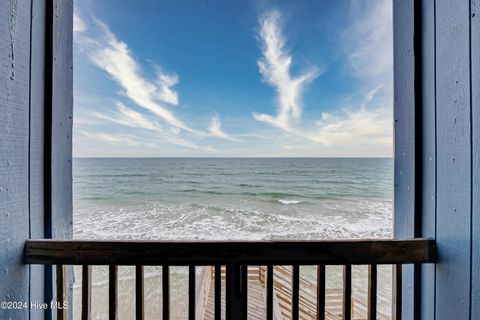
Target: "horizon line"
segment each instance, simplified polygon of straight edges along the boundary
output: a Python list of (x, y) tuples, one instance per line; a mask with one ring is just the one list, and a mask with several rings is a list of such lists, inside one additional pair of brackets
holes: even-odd
[(72, 159), (393, 159), (393, 156), (389, 157), (388, 156), (382, 157), (381, 156), (375, 157), (340, 157), (342, 156), (334, 157), (289, 157), (277, 157), (273, 156), (257, 157), (244, 157), (240, 156), (236, 157), (232, 156), (231, 157), (227, 156), (223, 157), (204, 157), (200, 156), (194, 157), (196, 156), (188, 157), (177, 156), (155, 157), (116, 157), (100, 156), (95, 157), (72, 157)]

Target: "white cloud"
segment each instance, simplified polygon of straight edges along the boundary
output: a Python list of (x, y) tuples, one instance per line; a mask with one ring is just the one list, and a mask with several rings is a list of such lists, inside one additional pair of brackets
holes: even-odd
[(87, 27), (85, 23), (81, 18), (79, 15), (74, 12), (73, 19), (73, 31), (74, 33), (86, 31)]
[(164, 120), (167, 124), (192, 133), (198, 133), (178, 118), (161, 103), (178, 104), (178, 95), (171, 87), (177, 83), (178, 79), (176, 75), (171, 75), (158, 71), (157, 82), (153, 83), (142, 76), (140, 70), (139, 65), (133, 57), (126, 43), (118, 40), (105, 24), (97, 20), (97, 24), (101, 33), (100, 39), (87, 41), (92, 47), (89, 51), (89, 55), (92, 61), (100, 68), (106, 71), (124, 90), (124, 94), (139, 106), (152, 112)]
[(391, 154), (393, 139), (393, 45), (392, 0), (380, 0), (378, 1), (352, 1), (349, 14), (351, 23), (343, 33), (341, 38), (343, 47), (346, 51), (347, 64), (351, 75), (361, 81), (359, 89), (364, 99), (357, 107), (346, 108), (334, 114), (324, 113), (318, 122), (316, 131), (307, 137), (325, 146), (348, 146), (352, 148), (360, 146), (379, 146), (384, 148), (383, 154)]
[(117, 106), (118, 114), (115, 116), (109, 116), (102, 113), (94, 113), (93, 115), (98, 118), (122, 125), (134, 128), (141, 128), (143, 129), (160, 131), (162, 128), (158, 122), (152, 121), (144, 116), (144, 115), (131, 109), (127, 107), (123, 104), (117, 101)]
[(347, 54), (349, 64), (354, 74), (361, 79), (369, 80), (377, 84), (387, 82), (392, 83), (393, 57), (393, 23), (392, 0), (379, 0), (375, 1), (352, 1), (349, 14), (352, 24), (342, 33), (342, 42)]
[(80, 133), (85, 136), (97, 141), (102, 141), (106, 142), (110, 144), (117, 145), (133, 147), (144, 147), (153, 148), (158, 146), (155, 143), (143, 141), (138, 139), (135, 136), (122, 134), (112, 134), (103, 132), (99, 132), (81, 131)]
[(219, 117), (220, 116), (214, 116), (212, 119), (211, 124), (209, 129), (209, 133), (213, 136), (224, 139), (234, 141), (238, 141), (238, 140), (223, 131)]
[(349, 14), (351, 23), (342, 34), (342, 45), (345, 50), (349, 70), (353, 77), (360, 80), (360, 91), (365, 99), (356, 107), (345, 108), (340, 112), (333, 114), (325, 113), (317, 123), (317, 128), (315, 133), (308, 135), (311, 139), (325, 146), (366, 146), (383, 146), (390, 154), (393, 141), (393, 46), (392, 0), (380, 0), (378, 1), (352, 1)]
[[(259, 35), (262, 42), (262, 58), (258, 63), (261, 74), (267, 83), (274, 87), (277, 93), (277, 102), (278, 112), (276, 116), (264, 114), (254, 114), (255, 119), (273, 124), (288, 133), (292, 139), (302, 139), (311, 141), (322, 152), (328, 153), (333, 150), (338, 153), (340, 147), (362, 152), (361, 146), (367, 146), (368, 150), (373, 150), (382, 155), (389, 154), (392, 143), (392, 91), (393, 69), (392, 22), (391, 1), (384, 0), (375, 2), (355, 2), (350, 11), (351, 23), (342, 35), (341, 42), (346, 52), (346, 61), (353, 78), (361, 80), (360, 88), (354, 94), (363, 96), (363, 100), (356, 105), (345, 107), (333, 113), (323, 112), (319, 120), (314, 128), (300, 128), (292, 126), (292, 119), (300, 119), (302, 111), (301, 99), (303, 90), (307, 84), (318, 76), (318, 69), (312, 68), (294, 78), (291, 74), (292, 57), (285, 48), (285, 39), (280, 30), (280, 12), (272, 11), (261, 18), (260, 23), (261, 27)], [(295, 144), (281, 143), (283, 148), (295, 150)]]
[[(180, 133), (173, 127), (168, 128), (163, 128), (158, 122), (150, 120), (142, 114), (131, 109), (119, 102), (117, 102), (117, 112), (113, 115), (108, 115), (101, 113), (92, 113), (97, 118), (132, 128), (153, 131), (157, 133), (157, 135), (141, 136), (136, 137), (135, 135), (129, 135), (131, 141), (136, 141), (138, 145), (142, 145), (142, 141), (153, 140), (165, 142), (169, 144), (195, 149), (212, 149), (208, 147), (202, 147), (177, 135)], [(113, 138), (110, 142), (116, 142)], [(155, 142), (153, 145), (157, 145)]]
[(309, 135), (309, 138), (325, 146), (340, 145), (376, 145), (391, 146), (392, 142), (392, 114), (385, 108), (372, 110), (362, 107), (354, 111), (348, 110), (344, 110), (338, 115), (326, 113), (322, 114), (322, 119), (317, 122), (317, 131), (313, 134)]
[(164, 101), (173, 105), (178, 105), (178, 95), (175, 91), (170, 88), (178, 83), (178, 76), (174, 74), (172, 75), (166, 74), (159, 71), (157, 78), (157, 86), (158, 84), (157, 96), (160, 100)]
[(280, 20), (281, 16), (278, 11), (271, 11), (260, 19), (260, 30), (259, 35), (262, 45), (262, 57), (258, 62), (259, 70), (265, 81), (275, 89), (277, 93), (277, 115), (275, 116), (264, 114), (253, 113), (254, 118), (259, 121), (267, 122), (277, 126), (284, 130), (288, 131), (292, 131), (291, 118), (298, 119), (301, 117), (302, 109), (301, 101), (302, 93), (306, 85), (319, 75), (319, 69), (313, 66), (301, 74), (294, 76), (291, 75), (292, 56), (288, 52), (285, 47), (285, 40), (280, 29)]

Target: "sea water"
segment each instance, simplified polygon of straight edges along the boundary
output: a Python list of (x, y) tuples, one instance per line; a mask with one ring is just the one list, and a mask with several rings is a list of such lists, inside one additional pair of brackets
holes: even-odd
[[(169, 158), (89, 159), (81, 158), (73, 161), (74, 215), (74, 239), (172, 240), (268, 240), (272, 239), (311, 240), (377, 238), (390, 238), (392, 234), (393, 162), (390, 158)], [(106, 301), (100, 304), (103, 295), (107, 296), (105, 269), (98, 267), (94, 274), (94, 287), (98, 296), (96, 318), (103, 319), (106, 311)], [(121, 271), (120, 301), (124, 297), (125, 303), (132, 303), (133, 286), (133, 269), (124, 267)], [(148, 284), (147, 297), (158, 300), (160, 285), (153, 285), (158, 279), (158, 269), (152, 268), (147, 270)], [(366, 268), (359, 267), (353, 271), (358, 281), (354, 283), (354, 291), (366, 289), (365, 275)], [(172, 285), (176, 287), (186, 286), (185, 270), (180, 268), (173, 272)], [(390, 287), (389, 283), (379, 288), (380, 300), (385, 300), (383, 307), (388, 304)], [(330, 286), (337, 286), (342, 274), (332, 269)], [(177, 318), (184, 318), (186, 304), (180, 301)], [(179, 302), (186, 293), (179, 289), (173, 293)], [(123, 317), (128, 320), (133, 304), (131, 308), (124, 308)], [(158, 303), (148, 312), (157, 313)], [(307, 278), (313, 274), (306, 269), (304, 273)], [(385, 272), (385, 282), (389, 281)]]

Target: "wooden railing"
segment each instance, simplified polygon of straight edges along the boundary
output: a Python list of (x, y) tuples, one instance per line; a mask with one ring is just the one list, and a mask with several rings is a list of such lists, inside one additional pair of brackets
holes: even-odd
[[(326, 319), (325, 304), (325, 265), (344, 265), (343, 298), (343, 319), (350, 320), (352, 315), (352, 286), (351, 265), (369, 265), (369, 278), (368, 319), (375, 319), (377, 304), (376, 292), (377, 282), (377, 264), (396, 264), (396, 287), (393, 291), (396, 296), (395, 319), (401, 319), (401, 264), (435, 263), (435, 244), (433, 240), (421, 239), (408, 240), (362, 240), (340, 241), (299, 241), (253, 242), (168, 242), (146, 241), (79, 241), (27, 240), (25, 247), (25, 263), (57, 265), (57, 301), (61, 303), (65, 300), (65, 286), (64, 265), (82, 265), (82, 319), (90, 319), (90, 311), (91, 265), (109, 265), (109, 319), (117, 319), (117, 286), (118, 280), (117, 271), (118, 265), (127, 265), (136, 266), (136, 319), (144, 319), (143, 280), (143, 266), (151, 265), (162, 266), (162, 312), (164, 320), (170, 317), (170, 295), (169, 266), (189, 266), (188, 311), (189, 319), (195, 319), (196, 309), (195, 266), (215, 266), (214, 281), (214, 312), (216, 320), (221, 320), (221, 267), (225, 266), (225, 311), (226, 319), (247, 319), (248, 305), (248, 266), (266, 266), (266, 312), (265, 319), (274, 320), (274, 292), (273, 279), (275, 270), (273, 266), (284, 265), (292, 265), (291, 298), (291, 319), (298, 320), (300, 315), (299, 307), (303, 301), (299, 291), (301, 279), (299, 273), (299, 266), (310, 265), (318, 266), (316, 300), (316, 319)], [(58, 309), (57, 319), (63, 319), (64, 313)]]

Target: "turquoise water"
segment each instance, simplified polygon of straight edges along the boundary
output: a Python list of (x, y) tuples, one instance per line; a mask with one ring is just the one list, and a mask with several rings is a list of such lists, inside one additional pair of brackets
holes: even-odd
[(74, 237), (93, 239), (235, 239), (315, 239), (384, 238), (391, 237), (392, 223), (393, 174), (393, 159), (353, 159), (339, 158), (301, 159), (295, 158), (207, 159), (74, 159), (73, 167), (74, 187)]

